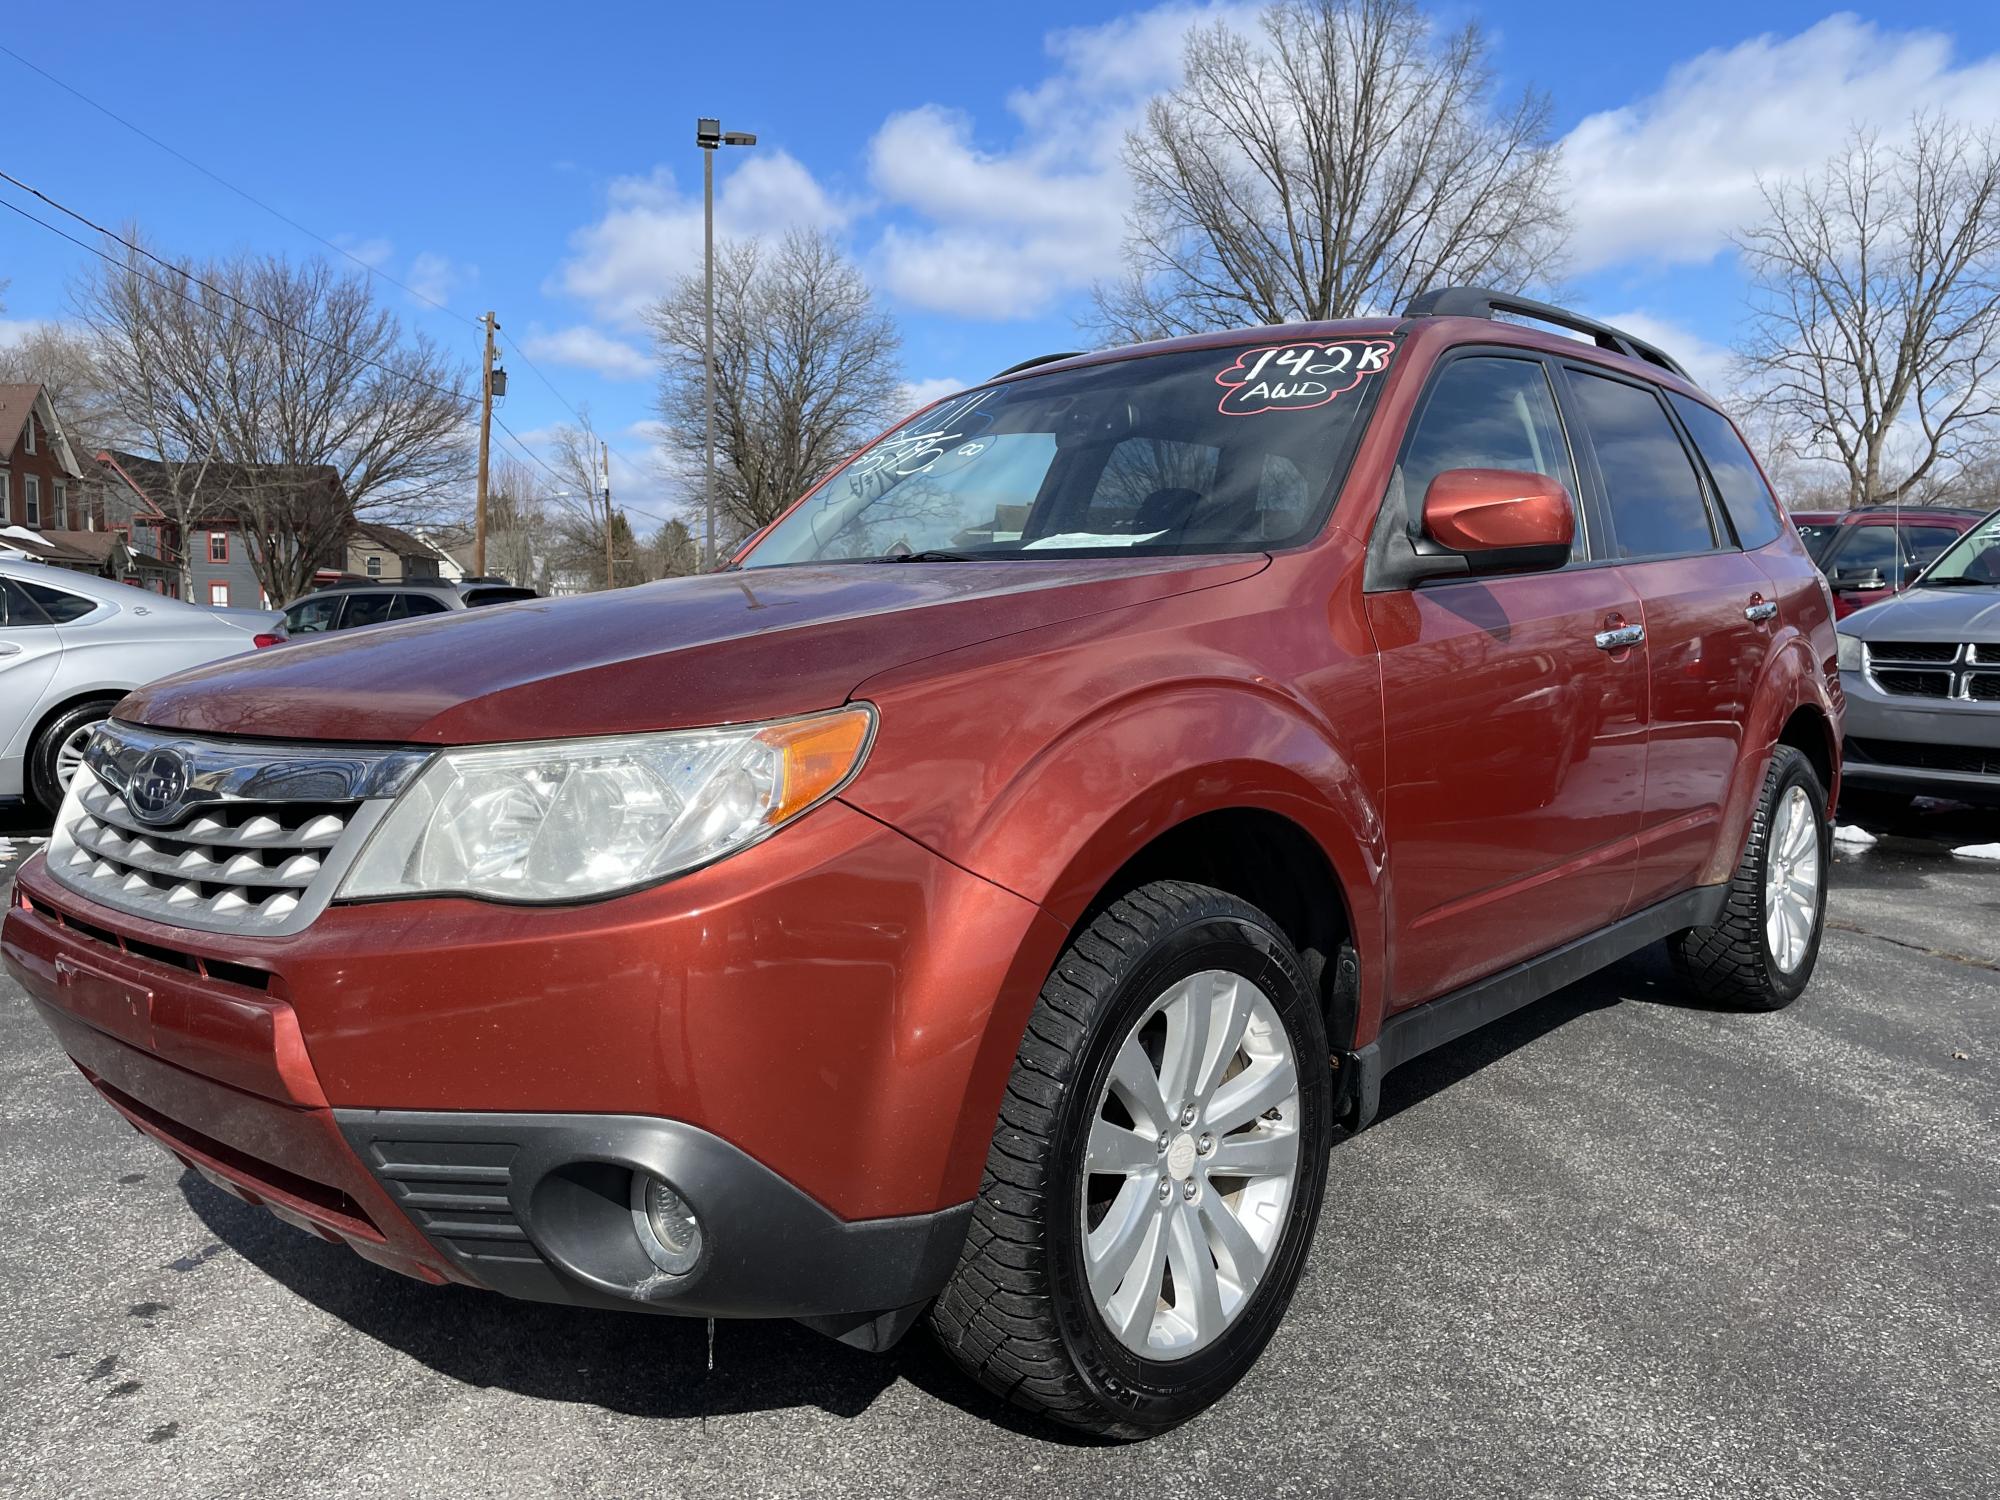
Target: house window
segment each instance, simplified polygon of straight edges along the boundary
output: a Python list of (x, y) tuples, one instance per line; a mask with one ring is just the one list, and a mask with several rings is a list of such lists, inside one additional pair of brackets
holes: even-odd
[(370, 554), (365, 559), (364, 567), (368, 577), (380, 577), (382, 573), (382, 557), (378, 554)]
[(40, 524), (40, 497), (38, 476), (24, 475), (25, 489), (26, 523), (29, 528), (37, 528)]
[(230, 600), (230, 592), (229, 585), (225, 582), (210, 582), (209, 589), (209, 604), (214, 607), (228, 607)]
[(10, 475), (4, 471), (0, 471), (0, 524), (11, 524)]
[(34, 417), (31, 412), (26, 421), (24, 427), (24, 441), (25, 451), (29, 454), (34, 454), (36, 450)]
[(208, 536), (208, 558), (211, 563), (221, 564), (228, 562), (228, 533), (220, 531), (209, 531)]
[(61, 481), (55, 481), (53, 486), (54, 494), (54, 514), (59, 528), (68, 529), (75, 529), (70, 526), (70, 516), (67, 508), (66, 485)]

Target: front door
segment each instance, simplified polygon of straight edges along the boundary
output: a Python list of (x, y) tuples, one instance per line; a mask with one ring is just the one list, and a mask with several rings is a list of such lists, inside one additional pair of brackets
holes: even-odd
[[(1416, 1004), (1608, 924), (1626, 909), (1645, 773), (1646, 648), (1598, 646), (1599, 634), (1640, 624), (1639, 600), (1620, 569), (1595, 565), (1594, 526), (1584, 514), (1571, 566), (1546, 573), (1445, 581), (1367, 596), (1384, 685), (1391, 1009)], [(1476, 467), (1544, 472), (1578, 495), (1575, 472), (1542, 360), (1478, 351), (1457, 356), (1438, 371), (1407, 441), (1398, 473), (1411, 512), (1418, 511), (1430, 480), (1446, 469)]]
[(27, 738), (61, 655), (62, 641), (56, 628), (23, 587), (12, 579), (0, 576), (0, 796), (17, 796), (25, 793)]

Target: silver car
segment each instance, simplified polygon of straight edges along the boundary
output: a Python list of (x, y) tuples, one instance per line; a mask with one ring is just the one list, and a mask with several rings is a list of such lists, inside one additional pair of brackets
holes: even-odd
[(1843, 786), (1853, 792), (1842, 803), (1888, 812), (1920, 795), (2000, 806), (2000, 510), (1961, 536), (1907, 591), (1839, 621), (1839, 664), (1846, 699)]
[(30, 796), (53, 814), (91, 728), (129, 691), (159, 677), (278, 641), (275, 613), (208, 610), (97, 577), (26, 562), (0, 561), (0, 801)]

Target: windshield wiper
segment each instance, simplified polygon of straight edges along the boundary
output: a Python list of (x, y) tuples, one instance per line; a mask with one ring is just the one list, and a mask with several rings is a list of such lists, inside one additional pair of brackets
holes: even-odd
[(864, 560), (871, 563), (950, 562), (982, 560), (991, 555), (952, 549), (933, 548), (917, 550), (893, 551)]
[(1962, 576), (1936, 578), (1923, 580), (1913, 586), (1919, 588), (1939, 588), (1969, 586), (1992, 587), (2000, 586), (1991, 580)]

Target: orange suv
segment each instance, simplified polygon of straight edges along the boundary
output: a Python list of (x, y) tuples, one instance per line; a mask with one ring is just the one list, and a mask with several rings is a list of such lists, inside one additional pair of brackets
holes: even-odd
[(1388, 1070), (1647, 944), (1666, 941), (1693, 995), (1753, 1010), (1784, 1006), (1808, 983), (1820, 940), (1842, 711), (1829, 595), (1733, 425), (1660, 351), (1609, 326), (1514, 297), (1457, 289), (1424, 296), (1403, 317), (1246, 330), (1031, 363), (923, 410), (840, 466), (717, 574), (582, 597), (528, 600), (333, 635), (172, 678), (129, 696), (89, 743), (46, 852), (23, 868), (0, 937), (6, 960), (91, 1086), (137, 1128), (222, 1188), (409, 1276), (576, 1304), (705, 1317), (790, 1317), (861, 1347), (883, 1348), (922, 1319), (977, 1380), (1055, 1419), (1119, 1437), (1155, 1433), (1212, 1403), (1249, 1368), (1283, 1316), (1313, 1241), (1336, 1124), (1367, 1125)]

